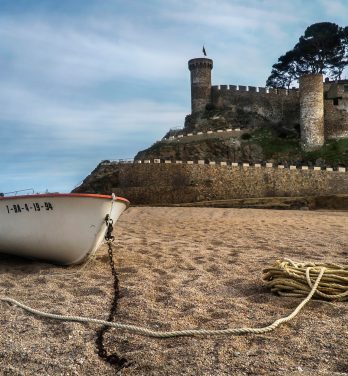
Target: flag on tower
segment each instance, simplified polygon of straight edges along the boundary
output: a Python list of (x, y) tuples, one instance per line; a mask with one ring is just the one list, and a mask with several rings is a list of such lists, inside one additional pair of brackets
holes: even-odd
[(203, 48), (202, 51), (205, 57), (206, 55), (207, 57), (206, 51), (204, 46), (203, 44)]

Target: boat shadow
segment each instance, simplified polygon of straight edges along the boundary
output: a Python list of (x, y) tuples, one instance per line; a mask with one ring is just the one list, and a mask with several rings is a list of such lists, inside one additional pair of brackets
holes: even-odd
[(59, 273), (59, 271), (63, 271), (72, 270), (72, 267), (63, 266), (35, 259), (26, 258), (18, 256), (5, 254), (0, 254), (0, 275), (4, 273), (11, 273), (16, 274), (20, 271), (26, 274), (40, 274), (42, 275), (54, 273)]

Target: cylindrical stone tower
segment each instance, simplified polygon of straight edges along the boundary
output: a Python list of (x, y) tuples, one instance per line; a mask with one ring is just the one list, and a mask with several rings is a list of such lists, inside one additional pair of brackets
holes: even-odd
[(323, 79), (322, 74), (312, 74), (310, 75), (301, 76), (299, 80), (300, 98), (300, 119), (301, 139), (301, 143), (304, 150), (313, 150), (321, 147), (324, 143), (324, 108), (323, 85)]
[(192, 114), (204, 110), (206, 105), (211, 102), (211, 71), (213, 67), (213, 60), (206, 58), (195, 58), (188, 61), (188, 67), (191, 73), (191, 104)]

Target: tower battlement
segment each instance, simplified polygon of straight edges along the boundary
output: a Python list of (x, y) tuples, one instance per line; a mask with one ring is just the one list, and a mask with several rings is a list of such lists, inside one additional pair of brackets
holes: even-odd
[(300, 91), (296, 88), (288, 89), (284, 89), (280, 88), (276, 89), (263, 87), (250, 86), (238, 85), (212, 85), (211, 88), (212, 92), (244, 92), (252, 94), (263, 94), (284, 95), (282, 96), (293, 95), (298, 96)]
[(213, 61), (212, 59), (204, 58), (195, 58), (188, 61), (188, 67), (190, 71), (194, 69), (201, 68), (207, 68), (211, 70), (213, 67)]

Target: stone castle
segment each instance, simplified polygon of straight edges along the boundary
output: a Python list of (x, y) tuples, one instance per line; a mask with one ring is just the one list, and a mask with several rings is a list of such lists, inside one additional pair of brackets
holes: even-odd
[(300, 124), (301, 141), (302, 147), (306, 150), (311, 150), (321, 147), (327, 139), (336, 139), (348, 137), (348, 80), (332, 81), (326, 79), (324, 83), (322, 74), (301, 76), (299, 82), (299, 89), (293, 88), (289, 90), (283, 89), (267, 89), (263, 87), (227, 85), (212, 86), (211, 79), (211, 71), (213, 67), (213, 60), (206, 58), (195, 58), (188, 61), (188, 65), (191, 75), (191, 102), (192, 116), (197, 116), (208, 108), (223, 109), (240, 109), (258, 114), (269, 121), (275, 123), (284, 123), (290, 125)]
[[(212, 86), (211, 82), (212, 60), (207, 58), (194, 58), (187, 63), (191, 74), (191, 114), (186, 117), (184, 129), (176, 130), (149, 148), (138, 153), (134, 160), (103, 160), (74, 192), (114, 194), (127, 197), (133, 204), (147, 204), (162, 205), (251, 198), (282, 197), (291, 198), (306, 197), (317, 198), (325, 195), (348, 194), (348, 170), (339, 163), (332, 166), (316, 161), (307, 165), (297, 157), (299, 134), (302, 148), (307, 152), (319, 148), (329, 139), (348, 138), (348, 81), (323, 81), (322, 75), (308, 75), (300, 78), (299, 89), (267, 89), (262, 87), (226, 85)], [(285, 152), (283, 162), (276, 157), (264, 160), (263, 149), (248, 140), (264, 126), (279, 130), (282, 126), (290, 134), (296, 146), (295, 159)], [(280, 138), (273, 138), (270, 142), (281, 143)]]

